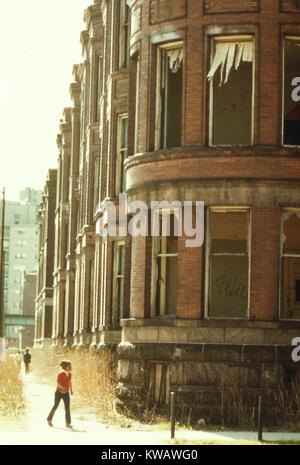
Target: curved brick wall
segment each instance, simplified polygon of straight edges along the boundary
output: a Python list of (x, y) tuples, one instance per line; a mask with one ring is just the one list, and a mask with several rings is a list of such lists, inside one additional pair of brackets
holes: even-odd
[(166, 181), (217, 179), (236, 179), (240, 178), (258, 180), (300, 180), (300, 152), (296, 149), (292, 149), (290, 154), (285, 150), (266, 154), (264, 150), (255, 149), (251, 150), (239, 149), (239, 153), (232, 150), (223, 151), (218, 149), (208, 150), (183, 148), (172, 151), (151, 153), (133, 156), (127, 163), (127, 187), (129, 191), (133, 188), (143, 186), (147, 183), (158, 183)]

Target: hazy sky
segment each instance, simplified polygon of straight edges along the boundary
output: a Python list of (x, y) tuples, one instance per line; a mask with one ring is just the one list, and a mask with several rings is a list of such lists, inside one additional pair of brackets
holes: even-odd
[(72, 65), (81, 61), (80, 32), (84, 29), (83, 14), (85, 8), (94, 2), (92, 0), (0, 0), (0, 174), (0, 188), (5, 185), (8, 199), (18, 199), (18, 191), (28, 186), (42, 190), (45, 181), (48, 168), (56, 166), (57, 157), (56, 138), (60, 116), (64, 107), (70, 105), (69, 86), (72, 80)]

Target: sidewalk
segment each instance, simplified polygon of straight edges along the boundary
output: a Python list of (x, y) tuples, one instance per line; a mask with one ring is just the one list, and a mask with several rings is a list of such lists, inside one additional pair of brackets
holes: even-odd
[[(142, 431), (118, 428), (113, 426), (109, 427), (91, 416), (73, 415), (74, 431), (65, 429), (64, 411), (62, 402), (54, 420), (55, 428), (49, 428), (46, 421), (54, 396), (53, 388), (44, 384), (38, 384), (32, 374), (24, 379), (27, 408), (27, 415), (25, 425), (25, 431), (7, 431), (0, 429), (0, 445), (108, 445), (162, 445), (170, 442), (170, 432), (165, 430), (157, 431)], [(208, 432), (180, 430), (176, 432), (176, 439), (189, 442), (194, 441), (227, 443), (239, 441), (243, 443), (248, 442), (256, 442), (258, 433), (240, 432)], [(300, 441), (300, 433), (268, 433), (263, 435), (266, 441)]]

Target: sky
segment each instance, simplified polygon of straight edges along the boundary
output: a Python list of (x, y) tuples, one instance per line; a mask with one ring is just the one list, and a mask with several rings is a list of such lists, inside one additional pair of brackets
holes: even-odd
[(92, 4), (94, 0), (0, 0), (0, 174), (0, 189), (6, 187), (6, 198), (10, 200), (18, 200), (20, 190), (29, 187), (42, 190), (46, 179), (48, 169), (57, 166), (57, 155), (56, 136), (59, 130), (59, 122), (64, 107), (70, 106), (69, 86), (72, 81), (72, 65), (81, 62), (81, 53), (80, 34), (84, 27), (83, 14), (86, 7)]

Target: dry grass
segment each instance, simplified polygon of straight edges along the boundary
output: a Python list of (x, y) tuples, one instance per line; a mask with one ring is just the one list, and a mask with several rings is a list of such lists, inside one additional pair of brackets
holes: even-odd
[[(238, 384), (238, 380), (230, 376), (223, 372), (220, 376), (219, 382), (217, 382), (217, 391), (219, 392), (221, 405), (220, 411), (223, 422), (223, 426), (230, 427), (235, 427), (252, 430), (257, 428), (258, 416), (258, 391), (243, 388)], [(289, 431), (299, 431), (300, 421), (300, 379), (295, 379), (288, 383), (279, 385), (263, 393), (263, 417), (266, 424), (276, 429), (280, 428)]]
[(11, 357), (7, 357), (4, 362), (0, 362), (0, 416), (9, 417), (7, 416), (18, 418), (23, 412), (25, 404), (24, 398), (23, 385), (20, 375), (20, 367), (18, 363)]
[(33, 370), (46, 382), (51, 383), (55, 386), (56, 375), (59, 369), (59, 362), (64, 359), (70, 360), (72, 367), (72, 374), (74, 395), (73, 404), (76, 410), (80, 410), (84, 405), (84, 410), (88, 409), (90, 412), (100, 416), (104, 420), (108, 420), (117, 423), (121, 426), (127, 426), (125, 417), (118, 414), (116, 410), (116, 361), (114, 355), (108, 350), (104, 350), (100, 353), (95, 353), (88, 351), (79, 351), (81, 352), (72, 351), (67, 352), (60, 351), (48, 350), (38, 351), (33, 352)]
[(276, 402), (280, 410), (282, 418), (282, 423), (286, 429), (291, 430), (299, 431), (300, 423), (300, 380), (297, 379), (290, 382), (287, 390), (282, 384), (276, 393)]
[(253, 396), (249, 397), (249, 393), (245, 393), (244, 389), (239, 386), (237, 380), (233, 377), (231, 377), (222, 372), (219, 383), (217, 383), (217, 391), (219, 392), (221, 404), (220, 409), (223, 426), (231, 426), (240, 427), (248, 429), (255, 429), (257, 425), (257, 403)]
[(100, 413), (103, 418), (111, 420), (120, 419), (116, 411), (116, 390), (115, 367), (115, 361), (113, 355), (108, 350), (104, 350), (99, 354), (87, 352), (75, 354), (72, 358), (72, 362), (74, 369), (74, 383), (75, 391), (84, 402), (88, 406), (97, 413)]

